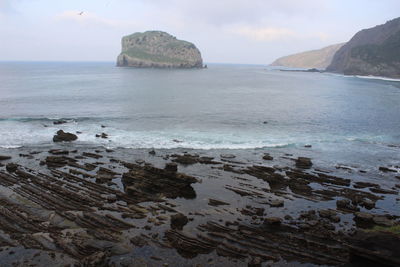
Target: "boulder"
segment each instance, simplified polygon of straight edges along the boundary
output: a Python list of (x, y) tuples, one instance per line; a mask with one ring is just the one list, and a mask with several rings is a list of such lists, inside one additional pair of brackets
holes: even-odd
[(178, 169), (178, 167), (176, 163), (167, 163), (164, 169), (169, 172), (176, 173)]
[(298, 159), (296, 159), (296, 167), (298, 168), (307, 169), (311, 168), (313, 164), (312, 163), (311, 159), (306, 157), (298, 157)]
[(188, 218), (184, 215), (180, 213), (176, 214), (171, 216), (171, 228), (174, 229), (182, 230), (184, 226), (188, 223)]
[(14, 163), (8, 163), (6, 166), (6, 170), (11, 173), (15, 172), (18, 168), (18, 165)]
[(280, 225), (282, 223), (282, 219), (278, 217), (268, 217), (270, 218), (266, 218), (264, 221), (264, 224), (278, 226), (276, 225)]
[(274, 158), (268, 154), (265, 154), (263, 157), (264, 160), (273, 160)]
[(70, 133), (62, 131), (64, 130), (59, 130), (55, 136), (53, 138), (53, 142), (69, 142), (74, 141), (78, 139), (77, 135)]
[(8, 160), (12, 158), (11, 156), (4, 156), (0, 155), (0, 161), (7, 160)]

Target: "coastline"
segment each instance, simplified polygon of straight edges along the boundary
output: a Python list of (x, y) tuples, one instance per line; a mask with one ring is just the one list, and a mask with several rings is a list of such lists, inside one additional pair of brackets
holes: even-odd
[[(295, 68), (291, 68), (283, 66), (279, 66), (267, 65), (274, 68), (270, 69), (273, 71), (292, 72), (316, 73), (321, 73), (338, 76), (343, 77), (358, 78), (363, 79), (378, 80), (396, 82), (400, 82), (400, 78), (396, 78), (380, 76), (366, 75), (368, 76), (362, 75), (347, 75), (342, 73), (330, 72), (323, 69), (309, 68), (310, 69)], [(279, 69), (281, 68), (287, 68), (285, 69)]]
[[(399, 259), (393, 256), (382, 258), (367, 251), (360, 255), (356, 249), (362, 247), (362, 238), (376, 233), (359, 231), (399, 224), (400, 212), (395, 208), (398, 204), (400, 172), (393, 167), (376, 165), (373, 171), (352, 167), (352, 162), (342, 166), (321, 164), (316, 158), (311, 158), (311, 164), (306, 160), (299, 160), (303, 155), (276, 151), (266, 154), (269, 149), (215, 150), (171, 149), (107, 149), (103, 147), (84, 147), (71, 144), (56, 144), (45, 149), (39, 147), (7, 149), (0, 149), (0, 155), (12, 157), (1, 161), (0, 171), (2, 192), (2, 251), (0, 256), (5, 263), (18, 262), (22, 258), (33, 263), (40, 260), (51, 265), (66, 263), (122, 266), (132, 261), (145, 263), (149, 266), (174, 265), (260, 266), (261, 262), (269, 264), (297, 264), (301, 263), (335, 265), (348, 263), (353, 256), (367, 257), (387, 263)], [(385, 178), (377, 178), (377, 172)]]

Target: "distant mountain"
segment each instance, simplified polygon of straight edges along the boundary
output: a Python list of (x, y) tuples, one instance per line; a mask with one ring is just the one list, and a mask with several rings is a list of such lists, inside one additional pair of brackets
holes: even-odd
[(293, 68), (305, 68), (309, 69), (313, 68), (320, 69), (324, 69), (329, 66), (335, 53), (345, 44), (343, 43), (333, 45), (317, 50), (308, 51), (279, 58), (270, 65), (275, 66), (281, 66)]
[(392, 20), (382, 25), (379, 25), (369, 29), (365, 29), (357, 33), (348, 43), (338, 50), (327, 70), (333, 72), (349, 75), (365, 75), (382, 76), (396, 78), (400, 78), (400, 18)]
[(117, 66), (122, 66), (146, 68), (203, 68), (203, 63), (201, 54), (194, 44), (186, 41), (179, 40), (175, 37), (165, 32), (157, 31), (148, 31), (143, 33), (135, 33), (122, 38), (122, 51), (117, 60)]

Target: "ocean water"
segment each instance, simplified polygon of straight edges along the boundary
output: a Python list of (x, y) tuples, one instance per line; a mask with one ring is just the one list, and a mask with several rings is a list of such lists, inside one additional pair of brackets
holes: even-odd
[[(185, 70), (170, 70), (117, 68), (114, 63), (92, 63), (0, 62), (0, 147), (5, 148), (52, 145), (52, 136), (60, 129), (71, 132), (80, 131), (78, 145), (102, 145), (108, 147), (145, 148), (244, 149), (262, 148), (295, 149), (310, 143), (317, 151), (334, 151), (351, 150), (373, 155), (378, 151), (391, 150), (391, 157), (399, 151), (395, 146), (400, 145), (400, 81), (367, 79), (329, 74), (293, 72), (283, 72), (263, 66), (209, 64), (209, 69)], [(54, 120), (65, 119), (68, 123), (61, 125), (53, 125)], [(109, 135), (108, 139), (95, 138), (103, 131)]]

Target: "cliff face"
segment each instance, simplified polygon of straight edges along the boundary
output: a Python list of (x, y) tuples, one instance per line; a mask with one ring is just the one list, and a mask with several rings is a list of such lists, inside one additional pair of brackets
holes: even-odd
[(117, 66), (141, 67), (146, 68), (154, 67), (155, 68), (199, 68), (203, 67), (203, 63), (200, 51), (196, 47), (195, 45), (189, 42), (179, 40), (175, 37), (167, 33), (159, 31), (148, 31), (143, 33), (136, 33), (122, 38), (122, 51), (117, 60)]
[(274, 66), (281, 66), (295, 68), (306, 68), (310, 69), (313, 68), (320, 69), (324, 69), (329, 66), (332, 60), (334, 55), (345, 43), (340, 43), (342, 44), (337, 44), (326, 47), (318, 50), (314, 50), (300, 53), (282, 57), (274, 61), (271, 65)]
[(382, 76), (396, 78), (400, 78), (400, 18), (397, 18), (386, 23), (372, 28), (363, 30), (357, 33), (348, 43), (338, 50), (327, 70), (348, 75), (365, 75)]

